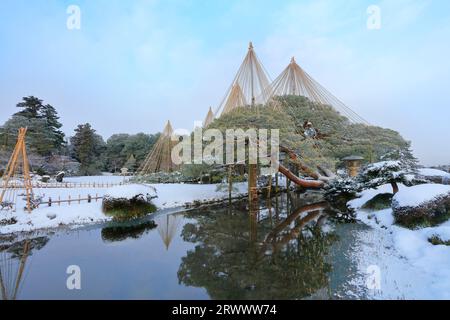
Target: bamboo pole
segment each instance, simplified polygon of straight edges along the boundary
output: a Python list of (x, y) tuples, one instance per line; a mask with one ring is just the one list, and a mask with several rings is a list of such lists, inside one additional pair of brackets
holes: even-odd
[(32, 184), (30, 174), (29, 165), (27, 156), (25, 143), (24, 140), (26, 132), (26, 129), (24, 129), (24, 132), (21, 143), (22, 143), (22, 152), (24, 175), (24, 182), (26, 191), (27, 199), (27, 208), (29, 212), (30, 214), (31, 212), (31, 204), (30, 200), (32, 195)]
[(257, 199), (258, 198), (257, 191), (257, 165), (255, 164), (249, 164), (248, 169), (249, 167), (248, 178), (248, 189), (249, 199), (250, 203), (254, 203)]
[(278, 171), (275, 175), (276, 183), (276, 191), (275, 191), (278, 195), (279, 189), (279, 178)]
[(232, 189), (233, 185), (232, 176), (232, 165), (229, 165), (228, 170), (228, 188), (229, 196), (229, 200), (231, 200), (232, 196)]
[(14, 300), (16, 300), (19, 287), (21, 279), (22, 279), (23, 273), (28, 256), (30, 247), (30, 242), (28, 241), (26, 241), (24, 247), (24, 252), (22, 257), (20, 261), (20, 265), (18, 273), (16, 280), (13, 297), (11, 298)]

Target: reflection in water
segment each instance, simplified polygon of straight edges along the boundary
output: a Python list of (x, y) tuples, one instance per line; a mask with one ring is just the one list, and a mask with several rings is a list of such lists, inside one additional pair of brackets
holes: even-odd
[(165, 246), (166, 250), (168, 250), (171, 243), (173, 239), (177, 232), (180, 223), (182, 219), (182, 217), (178, 215), (174, 214), (170, 215), (168, 215), (160, 217), (156, 219), (158, 226), (157, 228), (160, 236)]
[[(227, 206), (202, 207), (191, 211), (157, 217), (155, 222), (147, 220), (112, 223), (105, 226), (93, 226), (75, 231), (56, 232), (48, 237), (36, 238), (18, 242), (16, 238), (1, 238), (0, 243), (0, 291), (3, 299), (27, 298), (88, 299), (143, 299), (205, 298), (220, 299), (300, 299), (310, 297), (329, 298), (346, 278), (352, 279), (351, 262), (343, 252), (353, 244), (353, 238), (348, 236), (354, 228), (349, 224), (337, 224), (335, 210), (318, 194), (309, 192), (300, 196), (283, 194), (256, 207), (249, 207), (247, 200)], [(89, 278), (82, 291), (67, 291), (65, 268), (74, 263), (80, 263)], [(31, 259), (36, 267), (30, 269)], [(343, 247), (336, 249), (336, 245), (342, 243)], [(44, 250), (39, 250), (50, 240)], [(341, 240), (336, 241), (338, 232)], [(335, 250), (330, 255), (331, 247)]]
[(101, 237), (104, 242), (116, 242), (123, 241), (127, 239), (137, 239), (148, 233), (148, 232), (153, 229), (157, 227), (154, 221), (149, 221), (139, 224), (119, 224), (109, 227), (103, 228), (101, 232)]
[[(335, 235), (322, 231), (323, 217), (329, 212), (327, 203), (320, 202), (299, 207), (287, 216), (281, 212), (276, 212), (273, 218), (271, 207), (256, 212), (250, 209), (250, 215), (240, 212), (228, 213), (224, 210), (193, 212), (189, 215), (198, 222), (185, 224), (182, 233), (183, 240), (197, 244), (194, 250), (188, 251), (181, 264), (178, 273), (179, 281), (186, 285), (206, 288), (212, 299), (299, 299), (307, 297), (322, 289), (327, 289), (329, 284), (328, 277), (331, 267), (327, 260), (327, 256), (330, 246), (336, 239)], [(291, 200), (290, 206), (297, 205)]]
[(27, 262), (33, 249), (40, 250), (48, 242), (49, 238), (45, 237), (40, 237), (34, 239), (21, 241), (13, 244), (3, 244), (0, 248), (0, 291), (2, 300), (16, 300), (23, 285), (24, 276), (27, 272)]

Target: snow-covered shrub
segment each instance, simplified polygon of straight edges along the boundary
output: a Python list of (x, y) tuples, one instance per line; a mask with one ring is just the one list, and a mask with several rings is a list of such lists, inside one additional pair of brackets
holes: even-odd
[(445, 177), (442, 179), (442, 183), (446, 185), (450, 185), (450, 177)]
[(358, 176), (357, 179), (364, 189), (372, 189), (387, 184), (391, 184), (393, 188), (393, 193), (395, 194), (399, 191), (398, 183), (402, 183), (406, 185), (413, 185), (417, 170), (417, 160), (414, 158), (409, 150), (396, 150), (385, 155), (380, 162), (370, 164), (365, 167)]
[(356, 197), (361, 190), (361, 186), (356, 179), (351, 178), (347, 177), (338, 177), (330, 181), (330, 182), (325, 188), (325, 198), (330, 202), (332, 202), (335, 208), (340, 208), (345, 215), (348, 213), (347, 202), (352, 199)]
[(446, 220), (450, 215), (450, 187), (448, 186), (435, 184), (424, 184), (403, 189), (393, 197), (392, 205), (394, 217), (397, 223), (411, 227), (411, 226), (422, 225), (433, 225), (438, 224)]
[(443, 240), (439, 235), (435, 234), (428, 239), (428, 240), (431, 244), (436, 245), (443, 245), (450, 246), (450, 240)]
[(106, 242), (118, 242), (123, 241), (127, 239), (138, 239), (152, 230), (157, 227), (156, 223), (152, 220), (137, 224), (134, 222), (128, 223), (114, 224), (111, 226), (102, 229), (101, 234), (102, 240)]
[(430, 168), (422, 168), (418, 170), (419, 177), (430, 182), (441, 184), (450, 184), (450, 173), (438, 169)]
[(391, 208), (393, 195), (392, 193), (380, 193), (368, 201), (364, 204), (363, 204), (361, 208), (363, 209), (375, 211)]
[(115, 187), (108, 189), (103, 199), (102, 205), (103, 213), (111, 215), (117, 220), (124, 220), (132, 218), (136, 218), (156, 211), (156, 208), (152, 202), (153, 199), (157, 197), (156, 191), (153, 187), (142, 185), (128, 185), (124, 186)]
[(338, 177), (335, 179), (331, 180), (329, 184), (326, 187), (326, 195), (339, 196), (353, 196), (357, 194), (361, 189), (361, 185), (358, 180), (353, 178), (347, 177)]

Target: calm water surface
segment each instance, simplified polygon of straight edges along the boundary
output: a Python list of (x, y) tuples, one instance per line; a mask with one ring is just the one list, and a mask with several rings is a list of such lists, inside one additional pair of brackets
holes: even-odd
[[(262, 202), (259, 208), (249, 210), (245, 202), (234, 204), (230, 207), (222, 206), (209, 207), (171, 214), (163, 214), (130, 223), (111, 223), (74, 230), (62, 230), (17, 237), (3, 237), (0, 241), (1, 297), (11, 299), (286, 299), (305, 299), (354, 298), (358, 290), (350, 285), (357, 274), (356, 266), (351, 257), (352, 248), (356, 240), (354, 232), (364, 232), (365, 227), (361, 224), (345, 222), (335, 217), (338, 211), (315, 194), (293, 195), (289, 197), (285, 194), (266, 202)], [(81, 290), (68, 290), (66, 284), (68, 276), (66, 270), (69, 265), (78, 265), (81, 270)]]

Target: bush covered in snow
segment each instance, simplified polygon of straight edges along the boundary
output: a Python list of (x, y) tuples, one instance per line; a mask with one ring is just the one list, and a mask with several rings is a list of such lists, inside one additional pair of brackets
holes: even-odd
[(450, 187), (448, 186), (435, 184), (424, 184), (421, 185), (405, 188), (395, 195), (392, 202), (393, 214), (396, 222), (409, 227), (413, 227), (419, 225), (434, 225), (444, 222), (450, 215)]
[(421, 177), (434, 183), (445, 184), (450, 185), (450, 173), (441, 170), (430, 168), (422, 168), (418, 170), (420, 178)]
[(156, 207), (152, 202), (153, 199), (157, 197), (155, 189), (151, 186), (139, 185), (126, 185), (124, 186), (114, 187), (108, 190), (103, 199), (102, 206), (103, 212), (106, 214), (111, 215), (117, 220), (124, 220), (132, 218), (136, 218), (156, 211)]
[(156, 223), (153, 221), (145, 221), (147, 222), (135, 224), (137, 223), (132, 224), (128, 223), (121, 223), (119, 224), (113, 223), (113, 225), (102, 229), (101, 234), (102, 240), (106, 242), (118, 242), (123, 241), (127, 239), (138, 239), (152, 230), (157, 227)]
[(402, 150), (395, 150), (388, 153), (382, 157), (382, 161), (366, 165), (357, 177), (353, 178), (345, 176), (340, 176), (330, 182), (326, 188), (326, 197), (333, 198), (343, 196), (348, 198), (356, 195), (360, 192), (367, 189), (375, 189), (383, 185), (391, 184), (393, 189), (394, 194), (399, 191), (398, 182), (407, 185), (412, 185), (418, 183), (425, 183), (416, 178), (417, 168), (417, 161), (414, 157), (409, 149)]
[(372, 189), (387, 184), (392, 184), (393, 192), (395, 195), (399, 190), (398, 183), (402, 183), (406, 185), (410, 185), (414, 184), (415, 177), (417, 173), (417, 159), (414, 158), (410, 150), (395, 150), (385, 155), (382, 159), (383, 161), (367, 165), (358, 176), (358, 181), (362, 184), (365, 189)]
[(326, 187), (326, 196), (334, 197), (339, 196), (354, 196), (362, 189), (362, 185), (355, 179), (348, 177), (338, 177), (330, 181)]

